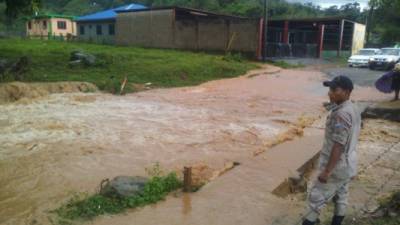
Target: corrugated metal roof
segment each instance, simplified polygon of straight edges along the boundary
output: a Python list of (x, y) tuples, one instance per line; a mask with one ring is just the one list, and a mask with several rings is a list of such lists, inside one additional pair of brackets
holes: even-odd
[(76, 21), (80, 22), (89, 21), (109, 20), (114, 20), (116, 17), (116, 11), (136, 10), (142, 9), (146, 9), (147, 7), (143, 5), (137, 4), (131, 3), (133, 4), (126, 5), (112, 9), (107, 10), (91, 14), (82, 16), (77, 18)]

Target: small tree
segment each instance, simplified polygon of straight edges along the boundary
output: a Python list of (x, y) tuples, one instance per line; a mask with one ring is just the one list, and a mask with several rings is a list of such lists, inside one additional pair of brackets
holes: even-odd
[(0, 0), (0, 2), (5, 2), (6, 4), (6, 10), (5, 12), (8, 18), (13, 19), (17, 18), (19, 14), (30, 14), (38, 11), (41, 3), (41, 0)]

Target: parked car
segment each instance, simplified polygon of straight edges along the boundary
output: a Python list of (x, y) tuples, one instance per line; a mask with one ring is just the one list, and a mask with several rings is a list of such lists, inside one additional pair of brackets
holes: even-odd
[(368, 67), (370, 58), (375, 55), (379, 54), (380, 53), (380, 49), (372, 48), (364, 48), (366, 49), (362, 49), (356, 54), (351, 56), (348, 60), (348, 64), (350, 67), (357, 66), (364, 67)]
[(382, 50), (381, 48), (381, 53), (370, 58), (369, 64), (369, 68), (372, 70), (379, 68), (381, 68), (387, 70), (393, 69), (396, 63), (400, 62), (400, 48), (383, 48)]

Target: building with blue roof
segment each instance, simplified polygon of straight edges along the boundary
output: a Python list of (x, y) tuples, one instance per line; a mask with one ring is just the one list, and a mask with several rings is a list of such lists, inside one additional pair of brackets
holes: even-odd
[(92, 14), (81, 16), (76, 19), (78, 30), (77, 35), (79, 40), (101, 43), (109, 44), (113, 44), (115, 41), (115, 35), (116, 31), (115, 27), (117, 14), (117, 10), (119, 12), (137, 10), (142, 10), (147, 8), (146, 6), (139, 4), (132, 3), (130, 4), (107, 10), (98, 12)]

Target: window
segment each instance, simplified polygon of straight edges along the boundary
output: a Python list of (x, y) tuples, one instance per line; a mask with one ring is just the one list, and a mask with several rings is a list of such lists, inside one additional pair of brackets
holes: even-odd
[(32, 28), (32, 22), (30, 20), (28, 23), (28, 29), (31, 30)]
[(84, 35), (85, 33), (85, 26), (84, 25), (80, 25), (80, 35)]
[(57, 28), (59, 29), (63, 29), (63, 30), (67, 29), (67, 26), (66, 21), (57, 21)]
[(375, 50), (369, 50), (363, 49), (359, 51), (358, 55), (363, 55), (368, 56), (375, 55)]
[(42, 21), (42, 23), (43, 29), (47, 29), (47, 21)]
[(101, 25), (97, 25), (96, 28), (96, 34), (98, 35), (102, 35), (102, 26)]
[(392, 48), (391, 49), (387, 48), (386, 49), (382, 49), (382, 53), (380, 54), (385, 55), (393, 55), (395, 56), (400, 55), (400, 49), (396, 49)]
[(115, 28), (114, 24), (109, 24), (109, 35), (115, 35)]

